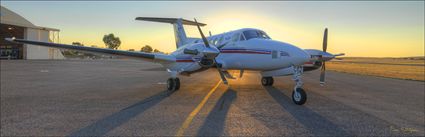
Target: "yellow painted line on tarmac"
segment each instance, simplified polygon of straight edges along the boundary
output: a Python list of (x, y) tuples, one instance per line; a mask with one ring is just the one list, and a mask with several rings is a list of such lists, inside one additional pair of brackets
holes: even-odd
[(205, 104), (214, 91), (216, 90), (222, 81), (221, 79), (215, 86), (215, 87), (210, 90), (209, 92), (197, 106), (190, 114), (186, 119), (182, 125), (179, 129), (176, 134), (176, 136), (183, 136), (184, 132), (190, 125), (193, 119), (199, 112)]

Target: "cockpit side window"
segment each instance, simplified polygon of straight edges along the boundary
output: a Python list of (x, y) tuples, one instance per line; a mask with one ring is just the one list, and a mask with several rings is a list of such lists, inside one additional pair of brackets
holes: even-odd
[(259, 36), (259, 35), (256, 30), (246, 30), (248, 31), (244, 31), (243, 33), (247, 41), (248, 40), (254, 38), (258, 38)]
[(259, 32), (261, 37), (267, 39), (272, 39), (263, 31), (257, 31)]
[(232, 41), (235, 42), (237, 42), (239, 39), (240, 33), (235, 33), (232, 37)]
[(270, 39), (265, 32), (256, 30), (247, 30), (243, 32), (243, 36), (244, 35), (246, 40), (248, 40), (254, 38), (266, 39)]
[(240, 37), (239, 41), (244, 41), (245, 39), (244, 35), (240, 35)]

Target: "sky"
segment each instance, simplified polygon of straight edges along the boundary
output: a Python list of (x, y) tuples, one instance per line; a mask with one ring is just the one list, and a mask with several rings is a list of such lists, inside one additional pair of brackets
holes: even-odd
[[(355, 57), (391, 57), (424, 56), (424, 1), (373, 1), (313, 1), (270, 1), (266, 2), (254, 1), (164, 1), (128, 1), (124, 2), (112, 1), (51, 1), (47, 2), (39, 1), (1, 1), (1, 5), (17, 13), (36, 25), (40, 26), (60, 29), (60, 43), (80, 42), (86, 45), (94, 45), (105, 48), (102, 38), (106, 34), (112, 33), (120, 38), (122, 43), (120, 49), (124, 50), (133, 49), (138, 50), (146, 44), (165, 52), (171, 52), (175, 50), (175, 43), (173, 29), (171, 24), (136, 21), (135, 17), (143, 16), (152, 17), (179, 17), (187, 19), (195, 18), (200, 22), (208, 24), (203, 29), (204, 33), (211, 31), (212, 35), (242, 28), (256, 28), (265, 31), (272, 39), (289, 43), (304, 49), (321, 49), (324, 28), (329, 28), (328, 45), (328, 52), (335, 53), (346, 53), (346, 56)], [(186, 32), (189, 37), (201, 37), (195, 27), (191, 26), (185, 26)]]

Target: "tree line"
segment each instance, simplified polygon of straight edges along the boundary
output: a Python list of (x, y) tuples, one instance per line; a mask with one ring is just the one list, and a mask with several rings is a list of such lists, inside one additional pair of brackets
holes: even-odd
[[(121, 41), (119, 37), (117, 37), (112, 33), (104, 35), (103, 39), (102, 39), (104, 43), (107, 48), (116, 50), (120, 47), (121, 43)], [(82, 53), (78, 51), (70, 50), (66, 50), (62, 53), (65, 55), (76, 56), (94, 56), (93, 54), (83, 53)], [(140, 52), (153, 53), (151, 52), (158, 53), (164, 53), (157, 49), (153, 49), (151, 46), (147, 45), (144, 45), (140, 50)], [(72, 42), (72, 45), (80, 46), (84, 46), (85, 45), (79, 42)], [(91, 45), (91, 47), (98, 47), (95, 45)], [(136, 51), (133, 49), (129, 49), (129, 51)]]
[[(104, 34), (103, 41), (108, 48), (113, 49), (118, 49), (119, 45), (120, 47), (121, 42), (119, 38), (120, 37), (115, 37), (113, 33), (105, 35)], [(146, 45), (140, 49), (140, 52), (144, 52), (149, 53), (153, 52), (158, 53), (163, 53), (157, 49), (153, 49), (151, 46), (147, 45)], [(136, 51), (133, 49), (129, 49), (129, 51)]]

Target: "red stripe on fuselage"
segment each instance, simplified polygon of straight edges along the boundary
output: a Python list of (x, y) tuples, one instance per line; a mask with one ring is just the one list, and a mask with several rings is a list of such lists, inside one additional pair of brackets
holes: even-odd
[(176, 62), (195, 62), (192, 60), (176, 60)]
[(236, 53), (251, 54), (270, 54), (270, 52), (263, 52), (249, 51), (222, 51), (219, 53)]

